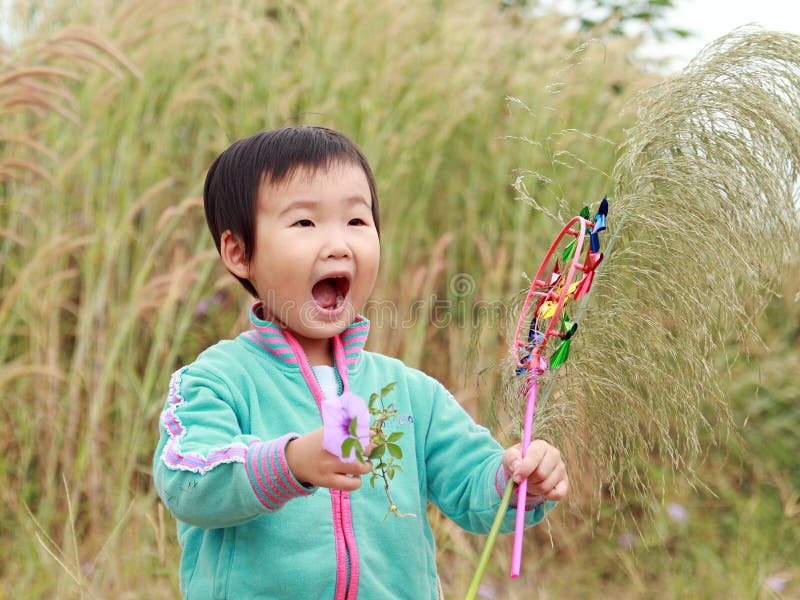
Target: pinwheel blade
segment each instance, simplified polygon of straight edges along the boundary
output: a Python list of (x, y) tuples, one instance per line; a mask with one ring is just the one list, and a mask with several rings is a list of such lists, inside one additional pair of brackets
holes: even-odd
[(555, 371), (566, 362), (569, 354), (569, 350), (571, 341), (568, 339), (563, 339), (551, 358), (550, 365), (551, 370)]
[(553, 301), (545, 301), (540, 307), (537, 313), (536, 318), (542, 320), (547, 319), (552, 317), (555, 313), (557, 303)]
[(598, 215), (603, 215), (601, 216), (606, 217), (608, 213), (608, 208), (609, 204), (606, 195), (602, 200), (598, 209)]
[(562, 260), (566, 263), (574, 257), (575, 249), (577, 244), (577, 240), (572, 240), (566, 247), (562, 255)]
[(586, 273), (583, 278), (579, 281), (574, 296), (574, 301), (579, 299), (586, 294), (587, 294), (591, 287), (593, 280), (594, 274), (593, 270)]
[(576, 332), (578, 327), (578, 323), (570, 320), (568, 316), (564, 315), (562, 322), (561, 330), (563, 335), (563, 340), (569, 340)]

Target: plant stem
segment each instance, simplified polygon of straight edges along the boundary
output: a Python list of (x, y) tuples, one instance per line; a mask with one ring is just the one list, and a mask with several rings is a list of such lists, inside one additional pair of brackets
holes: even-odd
[(509, 481), (502, 498), (497, 512), (485, 544), (474, 575), (471, 582), (464, 600), (473, 600), (475, 599), (499, 533), (499, 531), (508, 509), (513, 491), (516, 486), (512, 481)]
[(416, 514), (412, 513), (401, 513), (398, 508), (393, 499), (390, 492), (388, 477), (385, 469), (380, 469), (382, 475), (380, 475), (384, 482), (384, 487), (385, 493), (389, 502), (389, 508), (385, 517), (384, 518), (384, 522), (388, 516), (393, 513), (399, 518), (412, 517), (416, 517)]

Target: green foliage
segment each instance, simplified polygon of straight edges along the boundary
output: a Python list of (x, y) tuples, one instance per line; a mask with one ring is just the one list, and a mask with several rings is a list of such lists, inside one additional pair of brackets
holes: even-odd
[[(400, 512), (391, 495), (388, 482), (393, 479), (397, 473), (402, 471), (402, 467), (394, 461), (403, 457), (402, 449), (397, 443), (403, 436), (402, 432), (392, 432), (387, 436), (384, 429), (387, 424), (394, 421), (398, 415), (394, 404), (386, 404), (383, 399), (395, 388), (397, 382), (391, 382), (382, 388), (380, 393), (374, 393), (370, 396), (369, 405), (370, 413), (374, 416), (370, 428), (371, 434), (370, 443), (374, 446), (368, 458), (373, 462), (370, 484), (374, 487), (378, 479), (382, 479), (389, 506), (387, 515), (392, 514), (398, 517), (414, 517), (414, 514)], [(387, 450), (392, 458), (384, 459)], [(376, 405), (380, 401), (380, 408)]]
[(675, 8), (675, 2), (671, 0), (581, 0), (576, 3), (575, 11), (579, 16), (579, 27), (585, 31), (607, 30), (613, 35), (621, 35), (630, 34), (632, 29), (636, 31), (644, 30), (658, 39), (665, 39), (671, 37), (686, 38), (692, 34), (684, 29), (671, 27), (665, 25), (665, 19), (669, 12)]
[(661, 40), (672, 37), (685, 38), (691, 36), (691, 32), (681, 28), (667, 26), (665, 22), (668, 13), (675, 9), (675, 2), (671, 0), (576, 0), (568, 4), (553, 2), (529, 2), (529, 0), (501, 0), (500, 4), (503, 9), (524, 9), (546, 7), (564, 12), (568, 26), (575, 27), (585, 33), (596, 34), (606, 32), (614, 36), (635, 35), (642, 32)]

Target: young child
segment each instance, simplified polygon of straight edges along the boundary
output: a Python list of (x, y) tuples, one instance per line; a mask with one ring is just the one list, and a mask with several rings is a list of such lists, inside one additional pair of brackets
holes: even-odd
[[(337, 599), (434, 598), (441, 594), (436, 571), (434, 539), (425, 512), (429, 500), (464, 529), (487, 534), (509, 479), (529, 478), (526, 523), (533, 526), (568, 490), (568, 478), (559, 451), (541, 439), (533, 442), (523, 460), (518, 445), (504, 451), (485, 428), (476, 425), (447, 390), (434, 379), (392, 358), (363, 350), (370, 324), (360, 313), (373, 288), (380, 258), (378, 197), (372, 171), (362, 151), (343, 134), (319, 127), (296, 127), (258, 134), (234, 143), (210, 166), (203, 195), (208, 224), (226, 268), (259, 300), (250, 311), (251, 330), (206, 349), (193, 363), (174, 372), (160, 423), (160, 439), (154, 461), (154, 478), (159, 495), (178, 521), (178, 535), (183, 551), (179, 581), (185, 598), (333, 598)], [(364, 398), (391, 382), (398, 382), (388, 398), (399, 412), (389, 431), (401, 431), (402, 470), (391, 482), (391, 493), (399, 509), (416, 517), (384, 519), (388, 506), (382, 485), (361, 485), (370, 464), (346, 462), (323, 450), (320, 404), (348, 390)], [(514, 529), (515, 508), (506, 515), (505, 533)]]

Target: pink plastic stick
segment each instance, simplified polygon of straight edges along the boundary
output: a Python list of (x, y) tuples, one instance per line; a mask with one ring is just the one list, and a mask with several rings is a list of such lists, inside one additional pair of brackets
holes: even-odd
[[(518, 578), (520, 574), (525, 516), (525, 507), (527, 496), (527, 479), (523, 479), (520, 483), (518, 489), (517, 507), (511, 569), (511, 578)], [(532, 428), (534, 420), (537, 390), (537, 377), (533, 375), (528, 393), (525, 419), (523, 431), (522, 456), (524, 457), (530, 444), (532, 435)], [(513, 486), (513, 481), (508, 483)]]

